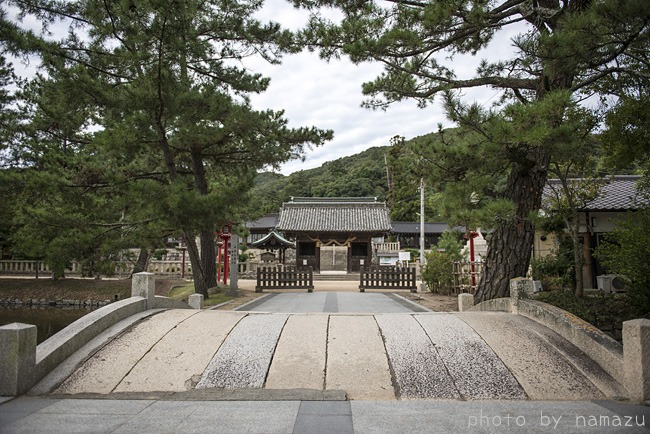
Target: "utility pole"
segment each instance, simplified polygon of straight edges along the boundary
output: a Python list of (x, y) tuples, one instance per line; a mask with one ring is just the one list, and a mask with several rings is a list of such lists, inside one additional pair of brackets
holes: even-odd
[(424, 264), (425, 237), (425, 231), (424, 208), (424, 178), (421, 178), (420, 189), (420, 275), (422, 275)]

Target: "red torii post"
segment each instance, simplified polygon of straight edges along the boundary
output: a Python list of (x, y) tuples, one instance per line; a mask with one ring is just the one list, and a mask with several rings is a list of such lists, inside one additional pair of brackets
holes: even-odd
[[(221, 253), (221, 247), (223, 247), (223, 262), (224, 266), (223, 281), (224, 285), (226, 285), (229, 274), (229, 241), (231, 237), (232, 233), (232, 224), (224, 225), (218, 235), (222, 241), (221, 245), (218, 244), (219, 247), (218, 252), (218, 264), (220, 264), (222, 256)], [(221, 280), (219, 274), (217, 280)], [(220, 272), (220, 267), (218, 267), (218, 273)]]

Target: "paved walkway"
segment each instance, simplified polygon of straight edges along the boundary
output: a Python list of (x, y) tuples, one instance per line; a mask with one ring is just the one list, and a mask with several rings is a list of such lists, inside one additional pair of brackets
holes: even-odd
[(340, 312), (351, 313), (394, 313), (425, 312), (429, 310), (397, 294), (389, 293), (331, 292), (320, 292), (306, 293), (272, 293), (261, 297), (234, 310), (243, 311), (297, 313), (315, 313), (319, 312), (334, 313)]
[(8, 434), (19, 433), (156, 433), (339, 433), (498, 433), (511, 432), (536, 433), (645, 433), (650, 422), (650, 408), (607, 401), (590, 402), (560, 401), (319, 401), (266, 400), (228, 401), (145, 399), (110, 400), (106, 399), (61, 399), (24, 397), (0, 404), (0, 432)]

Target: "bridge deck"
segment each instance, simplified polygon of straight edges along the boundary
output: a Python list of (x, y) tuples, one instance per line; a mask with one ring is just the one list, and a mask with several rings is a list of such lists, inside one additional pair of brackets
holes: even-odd
[(350, 399), (390, 400), (395, 399), (488, 399), (593, 400), (613, 396), (617, 383), (571, 344), (552, 331), (527, 318), (506, 313), (393, 313), (379, 314), (305, 313), (301, 314), (176, 310), (169, 310), (144, 319), (99, 350), (67, 377), (54, 392), (59, 394), (134, 392), (174, 392), (204, 388), (244, 388), (344, 390)]

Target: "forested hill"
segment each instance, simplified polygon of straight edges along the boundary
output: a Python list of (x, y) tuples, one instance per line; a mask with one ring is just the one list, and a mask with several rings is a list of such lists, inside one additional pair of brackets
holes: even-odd
[(389, 146), (374, 147), (355, 155), (341, 158), (328, 162), (317, 168), (295, 172), (287, 176), (275, 173), (260, 173), (257, 177), (255, 186), (252, 192), (253, 201), (257, 213), (266, 213), (277, 212), (283, 203), (293, 197), (355, 197), (366, 196), (377, 197), (381, 200), (387, 200), (388, 194), (388, 184), (385, 157), (389, 150)]

